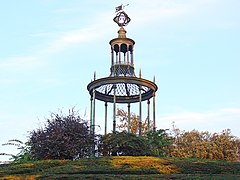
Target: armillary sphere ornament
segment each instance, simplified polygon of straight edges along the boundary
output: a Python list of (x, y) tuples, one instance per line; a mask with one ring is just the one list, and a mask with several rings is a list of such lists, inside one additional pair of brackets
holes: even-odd
[(113, 21), (117, 23), (119, 25), (117, 26), (124, 27), (122, 26), (127, 26), (128, 24), (131, 20), (128, 16), (124, 11), (122, 11), (118, 13), (117, 14), (114, 18)]

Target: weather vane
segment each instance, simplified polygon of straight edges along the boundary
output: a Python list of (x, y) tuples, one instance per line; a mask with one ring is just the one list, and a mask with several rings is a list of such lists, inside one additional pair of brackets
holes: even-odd
[(115, 13), (116, 13), (123, 10), (125, 7), (129, 5), (130, 4), (123, 5), (122, 3), (121, 5), (116, 7), (115, 9), (116, 9)]
[(114, 17), (113, 21), (114, 20), (118, 25), (118, 26), (122, 27), (128, 25), (128, 24), (131, 20), (128, 16), (123, 10), (125, 7), (129, 5), (130, 4), (125, 5), (121, 4), (121, 5), (116, 7), (115, 9), (116, 11), (114, 12), (118, 14)]

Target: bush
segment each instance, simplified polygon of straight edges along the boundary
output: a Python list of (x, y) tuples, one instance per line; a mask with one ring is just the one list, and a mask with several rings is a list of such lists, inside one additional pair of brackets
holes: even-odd
[(195, 158), (206, 159), (219, 160), (236, 161), (240, 161), (240, 139), (232, 135), (229, 129), (225, 130), (220, 133), (200, 132), (196, 130), (193, 130), (189, 132), (181, 131), (177, 128), (173, 128), (173, 143), (170, 147), (167, 154), (171, 157)]
[(47, 119), (47, 122), (44, 128), (40, 128), (31, 132), (30, 137), (29, 144), (31, 148), (31, 152), (34, 158), (38, 160), (47, 159), (69, 159), (71, 160), (89, 156), (91, 147), (94, 143), (94, 137), (91, 136), (89, 128), (87, 122), (80, 118), (80, 116), (73, 110), (69, 111), (69, 115), (65, 116), (61, 111), (60, 114), (56, 114), (52, 113), (50, 119)]
[(154, 156), (165, 156), (167, 147), (171, 144), (171, 139), (168, 135), (165, 130), (161, 129), (162, 130), (152, 131), (148, 132), (145, 136), (138, 136), (135, 134), (125, 132), (127, 131), (112, 133), (108, 134), (100, 138), (100, 143), (98, 147), (99, 149), (100, 155), (109, 156), (113, 156), (117, 155), (122, 156), (147, 156), (145, 155)]
[(101, 137), (101, 142), (98, 147), (98, 148), (100, 155), (109, 156), (117, 156), (115, 155), (124, 156), (138, 156), (151, 155), (151, 150), (149, 147), (148, 141), (144, 137), (138, 136), (134, 134), (128, 133), (125, 131), (121, 132), (111, 133)]
[(151, 131), (147, 132), (146, 137), (147, 140), (149, 144), (150, 148), (152, 152), (151, 155), (154, 156), (162, 157), (167, 155), (167, 150), (172, 143), (172, 139), (166, 132), (166, 130), (162, 129), (155, 131)]

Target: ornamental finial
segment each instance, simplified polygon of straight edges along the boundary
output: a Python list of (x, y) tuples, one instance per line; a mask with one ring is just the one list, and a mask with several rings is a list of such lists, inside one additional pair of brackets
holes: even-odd
[(123, 10), (125, 7), (129, 5), (130, 4), (125, 5), (121, 4), (123, 5), (118, 6), (115, 8), (116, 10), (115, 12), (117, 13), (113, 20), (115, 22), (119, 25), (117, 26), (124, 27), (122, 26), (127, 26), (128, 24), (131, 20), (128, 16)]

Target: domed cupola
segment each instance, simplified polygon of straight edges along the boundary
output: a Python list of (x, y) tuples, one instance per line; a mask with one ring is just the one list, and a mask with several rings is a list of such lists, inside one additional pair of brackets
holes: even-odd
[(112, 52), (111, 61), (111, 75), (109, 76), (125, 76), (136, 77), (134, 71), (133, 49), (134, 48), (135, 41), (131, 39), (126, 37), (126, 35), (127, 31), (122, 27), (125, 26), (130, 22), (130, 19), (127, 14), (123, 11), (119, 12), (113, 20), (120, 26), (120, 28), (118, 32), (118, 37), (113, 39), (109, 42), (111, 46), (111, 54)]
[(107, 117), (108, 109), (107, 111), (108, 103), (113, 103), (113, 108), (112, 117), (113, 127), (112, 131), (115, 132), (116, 130), (116, 104), (119, 103), (123, 104), (127, 104), (128, 112), (128, 131), (130, 134), (130, 105), (133, 103), (139, 103), (139, 135), (143, 134), (142, 133), (142, 102), (147, 100), (147, 114), (148, 122), (150, 125), (150, 99), (153, 98), (153, 121), (154, 125), (153, 129), (156, 130), (155, 119), (155, 93), (158, 88), (155, 82), (150, 81), (142, 78), (140, 73), (139, 77), (136, 77), (134, 70), (134, 48), (135, 42), (131, 39), (126, 36), (127, 31), (124, 28), (131, 20), (126, 13), (122, 9), (122, 5), (113, 20), (117, 23), (120, 28), (118, 31), (118, 37), (113, 39), (109, 42), (111, 49), (111, 61), (110, 74), (109, 76), (98, 79), (94, 75), (94, 80), (88, 84), (87, 88), (91, 97), (90, 119), (90, 123), (91, 131), (94, 135), (95, 127), (95, 99), (105, 102), (105, 135), (107, 132), (107, 126), (108, 122)]

